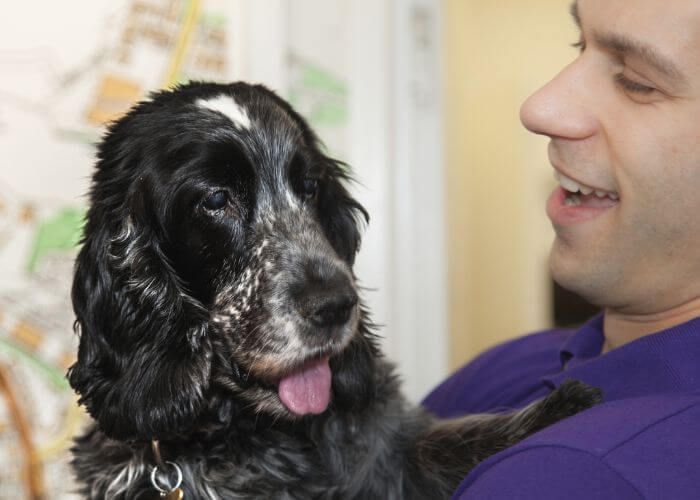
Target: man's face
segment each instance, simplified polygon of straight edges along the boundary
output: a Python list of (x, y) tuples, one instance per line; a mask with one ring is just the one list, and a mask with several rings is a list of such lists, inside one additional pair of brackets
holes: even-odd
[(548, 200), (547, 211), (557, 234), (550, 254), (550, 266), (557, 282), (597, 304), (628, 313), (657, 313), (700, 296), (700, 0), (579, 0), (571, 9), (581, 28), (581, 52), (578, 58), (522, 105), (521, 118), (527, 129), (550, 137), (549, 158), (554, 169), (565, 176), (560, 183), (571, 191), (579, 189), (568, 178), (583, 186), (583, 192), (596, 188), (599, 193), (573, 195), (561, 186)]

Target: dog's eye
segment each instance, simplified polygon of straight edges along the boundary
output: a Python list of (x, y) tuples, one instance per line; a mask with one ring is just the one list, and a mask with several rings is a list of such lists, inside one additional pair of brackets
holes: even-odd
[(314, 198), (318, 190), (318, 180), (309, 178), (303, 179), (302, 188), (302, 195), (305, 199), (309, 199)]
[(209, 210), (219, 210), (223, 208), (227, 203), (228, 199), (228, 195), (226, 191), (221, 190), (215, 192), (207, 197), (203, 202), (204, 207)]

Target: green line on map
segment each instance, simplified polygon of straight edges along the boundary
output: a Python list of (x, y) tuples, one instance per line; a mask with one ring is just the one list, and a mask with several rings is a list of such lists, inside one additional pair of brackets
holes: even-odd
[(38, 368), (39, 372), (45, 376), (51, 383), (61, 390), (69, 390), (70, 386), (62, 373), (58, 370), (10, 340), (6, 338), (0, 337), (0, 350), (7, 352), (9, 354), (21, 359)]
[(40, 259), (49, 253), (70, 251), (78, 245), (81, 235), (85, 215), (84, 211), (76, 208), (69, 207), (61, 210), (56, 214), (40, 223), (30, 257), (27, 266), (28, 272), (34, 272)]
[(291, 64), (296, 67), (296, 71), (299, 76), (288, 91), (290, 102), (315, 126), (322, 126), (326, 125), (335, 126), (346, 123), (348, 115), (347, 107), (348, 87), (346, 81), (334, 75), (326, 69), (318, 65), (303, 60), (297, 56), (291, 55)]

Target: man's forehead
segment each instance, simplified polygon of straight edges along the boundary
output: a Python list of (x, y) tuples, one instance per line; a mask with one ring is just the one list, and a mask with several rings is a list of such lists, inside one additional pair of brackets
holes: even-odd
[(700, 79), (700, 0), (636, 0), (632, 3), (627, 0), (574, 0), (570, 8), (573, 19), (586, 36), (591, 33), (603, 48), (624, 55), (636, 56), (678, 81), (688, 80), (687, 76), (694, 74)]
[(627, 0), (571, 0), (570, 8), (573, 15), (580, 21), (582, 13), (585, 13), (584, 18), (596, 13), (600, 14), (614, 12), (618, 15), (612, 18), (604, 16), (607, 23), (611, 26), (617, 25), (619, 21), (628, 18), (641, 22), (648, 22), (654, 24), (661, 24), (667, 27), (673, 26), (678, 29), (694, 28), (696, 32), (700, 31), (697, 22), (700, 18), (700, 3), (696, 0), (635, 0), (631, 2)]

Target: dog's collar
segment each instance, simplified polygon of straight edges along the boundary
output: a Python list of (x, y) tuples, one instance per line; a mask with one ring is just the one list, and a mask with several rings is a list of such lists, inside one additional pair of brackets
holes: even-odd
[[(182, 483), (182, 470), (174, 461), (163, 461), (158, 440), (153, 439), (151, 442), (151, 448), (155, 465), (151, 468), (151, 484), (159, 493), (161, 498), (168, 500), (182, 500), (184, 497), (184, 492), (180, 487)], [(170, 476), (167, 472), (168, 466), (173, 469), (176, 475), (174, 486), (171, 487)], [(165, 477), (164, 481), (159, 481), (158, 477)], [(162, 474), (159, 474), (159, 467), (161, 470)], [(166, 484), (165, 488), (162, 484)]]

